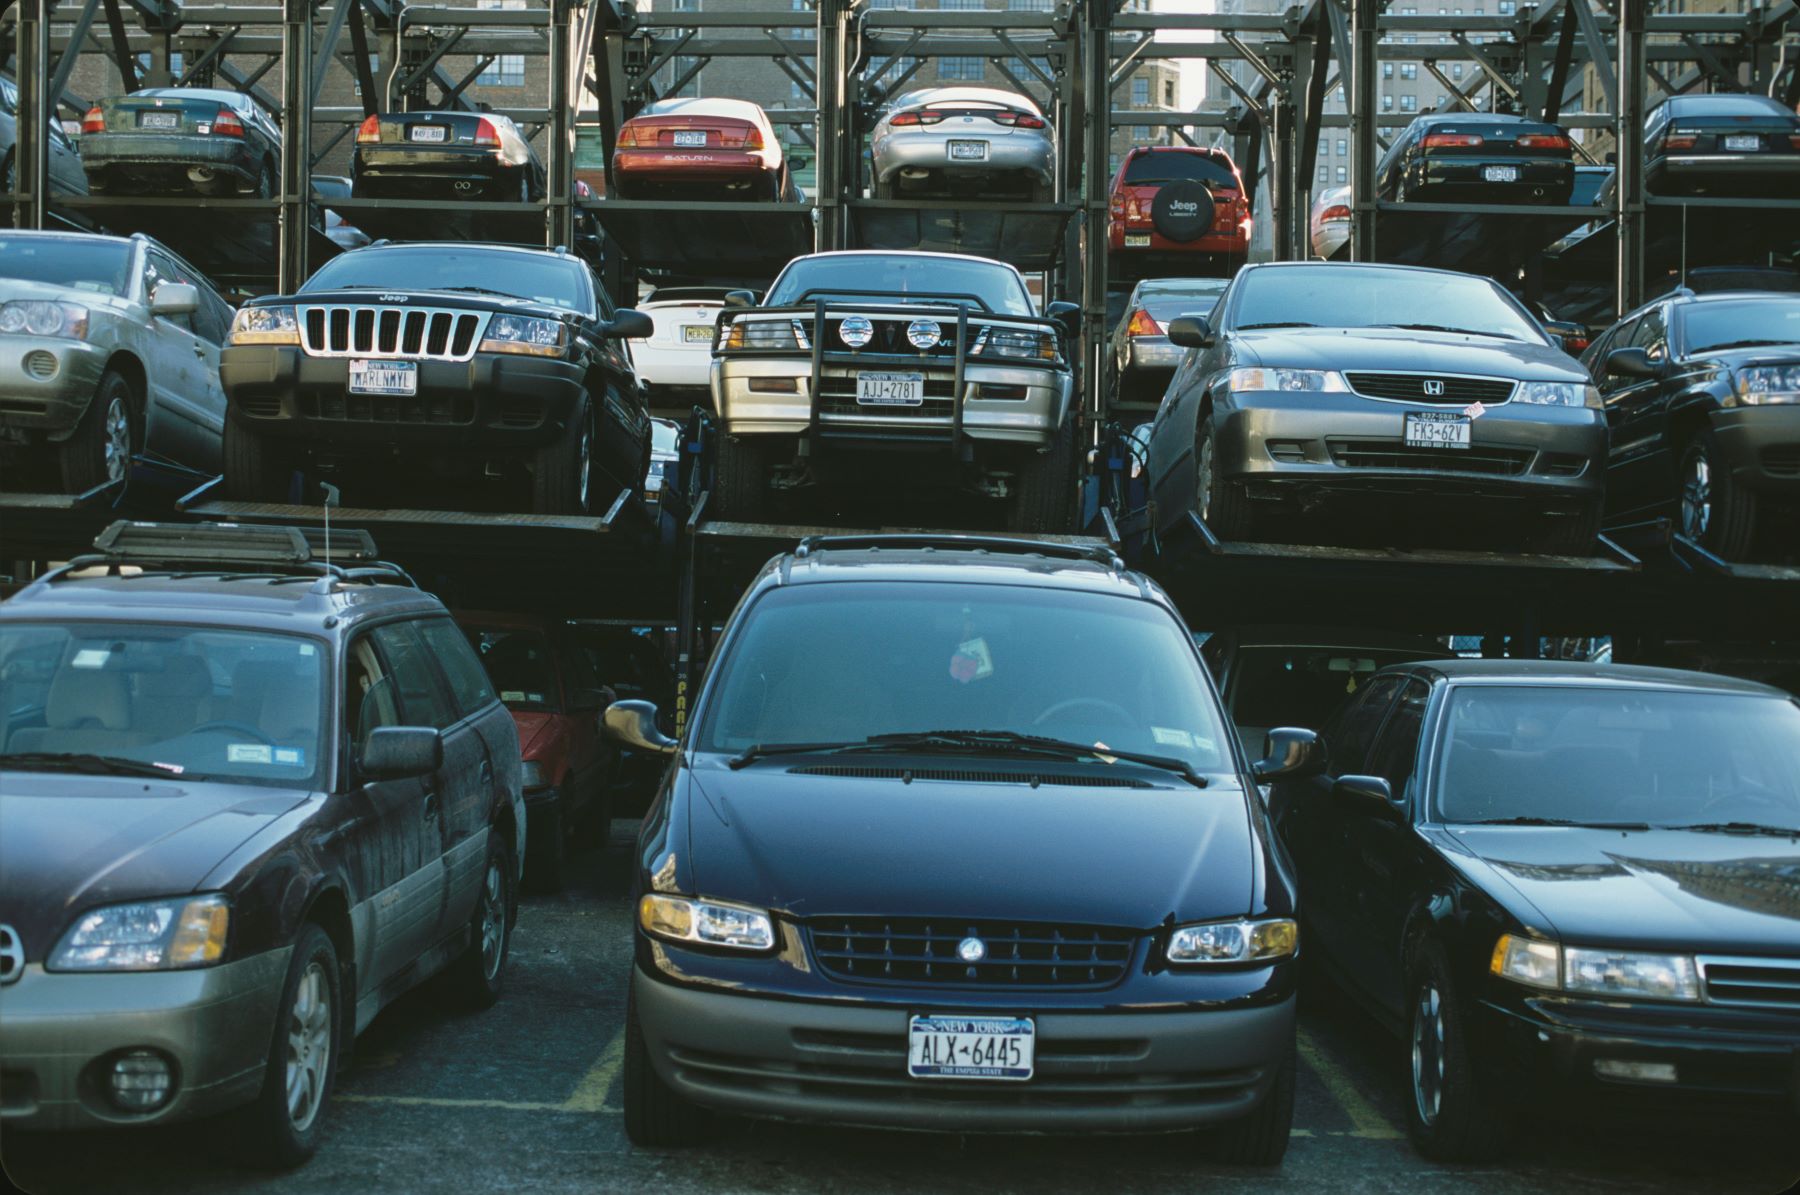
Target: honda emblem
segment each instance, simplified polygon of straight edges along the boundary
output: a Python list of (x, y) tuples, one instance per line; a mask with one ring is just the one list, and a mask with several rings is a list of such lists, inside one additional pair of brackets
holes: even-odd
[(1445, 382), (1435, 379), (1429, 379), (1422, 382), (1423, 393), (1427, 396), (1440, 397), (1445, 394)]

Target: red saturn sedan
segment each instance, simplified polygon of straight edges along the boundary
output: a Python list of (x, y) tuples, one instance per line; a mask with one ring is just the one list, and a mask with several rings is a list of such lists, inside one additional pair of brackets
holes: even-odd
[(1239, 173), (1230, 156), (1221, 149), (1180, 146), (1148, 146), (1132, 149), (1122, 162), (1110, 190), (1109, 247), (1124, 276), (1152, 273), (1194, 274), (1203, 269), (1228, 274), (1246, 259), (1252, 226), (1249, 202)]
[(764, 111), (756, 104), (741, 100), (712, 98), (674, 98), (654, 102), (621, 126), (614, 153), (614, 195), (618, 198), (743, 198), (780, 201), (800, 199), (786, 162), (780, 139)]

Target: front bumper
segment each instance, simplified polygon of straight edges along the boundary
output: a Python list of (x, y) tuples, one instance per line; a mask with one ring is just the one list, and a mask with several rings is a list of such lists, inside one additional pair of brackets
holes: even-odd
[[(1015, 131), (997, 135), (961, 135), (935, 128), (931, 130), (889, 134), (873, 147), (873, 164), (878, 183), (890, 184), (902, 170), (920, 170), (945, 175), (974, 178), (996, 175), (1027, 175), (1046, 188), (1054, 185), (1053, 150), (1048, 139)], [(988, 142), (988, 157), (982, 161), (950, 160), (948, 144), (952, 140), (975, 140)]]
[(654, 976), (634, 967), (631, 992), (652, 1065), (661, 1079), (696, 1104), (745, 1115), (897, 1128), (1014, 1133), (1178, 1131), (1235, 1119), (1252, 1111), (1269, 1090), (1294, 1041), (1295, 997), (1247, 1008), (1169, 1007), (1159, 1011), (1013, 1011), (1036, 1021), (1036, 1075), (1026, 1082), (916, 1080), (907, 1076), (907, 1028), (913, 1013), (959, 1011), (955, 992), (916, 992), (914, 1006), (872, 1004), (862, 999), (802, 1001), (677, 985)]
[(102, 375), (108, 355), (107, 351), (87, 342), (60, 338), (10, 334), (0, 335), (0, 428), (48, 434), (52, 438), (64, 438), (74, 430), (90, 401)]
[[(0, 990), (0, 1120), (6, 1127), (56, 1129), (175, 1121), (212, 1113), (249, 1101), (259, 1089), (271, 1046), (275, 1015), (292, 951), (285, 947), (216, 967), (186, 971), (90, 974), (48, 973), (38, 963), (27, 966), (17, 982)], [(103, 1067), (112, 1053), (133, 1048), (156, 1049), (172, 1060), (176, 1083), (173, 1098), (160, 1109), (144, 1115), (118, 1111), (105, 1097)]]
[(1800, 495), (1800, 404), (1726, 408), (1711, 415), (1712, 428), (1725, 457), (1725, 463), (1736, 481), (1755, 491), (1784, 496)]

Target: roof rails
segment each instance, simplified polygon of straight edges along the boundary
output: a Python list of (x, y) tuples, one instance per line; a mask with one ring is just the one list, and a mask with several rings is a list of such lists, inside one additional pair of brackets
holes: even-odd
[(1044, 556), (1097, 563), (1119, 572), (1125, 571), (1125, 561), (1111, 546), (1095, 541), (1085, 542), (1073, 539), (1045, 540), (1002, 536), (921, 531), (809, 536), (801, 540), (795, 551), (796, 558), (804, 558), (822, 550), (852, 550), (869, 548), (962, 550)]
[(328, 534), (323, 529), (226, 523), (164, 523), (120, 520), (107, 527), (93, 542), (97, 552), (76, 557), (57, 576), (96, 566), (109, 566), (115, 574), (125, 565), (182, 569), (216, 568), (320, 576), (321, 592), (328, 592), (338, 582), (390, 583), (418, 587), (401, 567), (379, 559), (374, 541), (367, 531), (351, 529)]

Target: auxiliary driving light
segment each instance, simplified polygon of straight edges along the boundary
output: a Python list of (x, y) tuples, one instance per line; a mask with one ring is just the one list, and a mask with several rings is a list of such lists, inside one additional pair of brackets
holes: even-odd
[(942, 327), (937, 321), (929, 319), (916, 319), (909, 324), (906, 331), (909, 342), (917, 349), (924, 351), (936, 346), (941, 341)]
[(174, 1077), (168, 1061), (158, 1053), (147, 1049), (136, 1049), (124, 1053), (115, 1058), (107, 1071), (111, 1101), (122, 1111), (141, 1114), (154, 1111), (167, 1103), (173, 1093)]
[(844, 344), (853, 349), (859, 349), (869, 344), (874, 337), (874, 329), (870, 320), (861, 316), (850, 316), (843, 320), (840, 326), (839, 335)]

